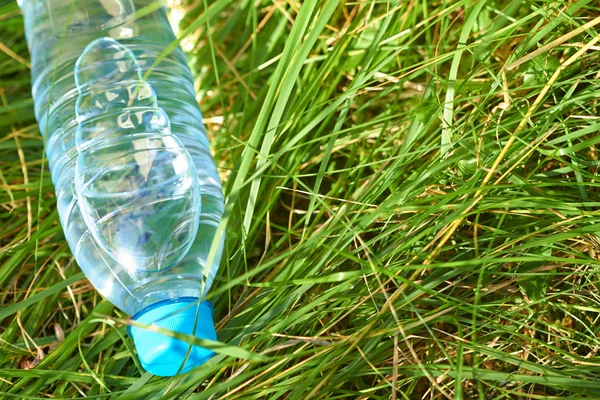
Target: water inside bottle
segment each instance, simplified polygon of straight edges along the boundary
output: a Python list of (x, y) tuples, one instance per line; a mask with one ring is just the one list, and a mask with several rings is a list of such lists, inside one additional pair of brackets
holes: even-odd
[(75, 80), (79, 93), (76, 105), (77, 122), (76, 145), (79, 153), (75, 166), (75, 187), (82, 216), (93, 237), (106, 253), (126, 269), (155, 271), (170, 268), (184, 257), (196, 237), (201, 209), (200, 193), (196, 171), (189, 153), (176, 136), (172, 134), (168, 117), (164, 111), (158, 107), (155, 93), (151, 86), (142, 80), (141, 68), (133, 53), (114, 39), (100, 38), (87, 45), (75, 68)]

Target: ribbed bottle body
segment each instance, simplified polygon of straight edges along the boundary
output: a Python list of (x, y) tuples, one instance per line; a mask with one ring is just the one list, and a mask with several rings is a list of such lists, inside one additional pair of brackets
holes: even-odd
[(220, 183), (196, 99), (192, 76), (182, 50), (178, 47), (161, 59), (163, 52), (175, 39), (163, 7), (150, 12), (153, 1), (104, 0), (24, 0), (21, 5), (32, 62), (32, 87), (36, 116), (46, 144), (46, 153), (55, 189), (60, 220), (69, 245), (80, 267), (95, 287), (114, 304), (131, 315), (159, 301), (187, 297), (202, 297), (209, 288), (216, 273), (221, 251), (212, 266), (206, 271), (206, 261), (224, 206)]

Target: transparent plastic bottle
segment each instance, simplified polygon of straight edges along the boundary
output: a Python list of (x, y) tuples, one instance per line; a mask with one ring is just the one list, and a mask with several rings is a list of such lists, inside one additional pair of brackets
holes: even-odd
[[(69, 245), (82, 271), (103, 296), (142, 324), (153, 324), (165, 329), (216, 341), (211, 304), (202, 300), (212, 283), (221, 257), (222, 243), (218, 244), (218, 254), (211, 266), (207, 266), (207, 259), (224, 207), (220, 183), (210, 152), (205, 130), (195, 96), (192, 76), (182, 50), (178, 47), (155, 66), (157, 58), (175, 39), (163, 7), (148, 13), (155, 0), (21, 0), (20, 4), (24, 18), (32, 68), (32, 88), (36, 117), (44, 138), (62, 226)], [(167, 376), (188, 371), (210, 358), (213, 352), (198, 346), (191, 347), (186, 343), (151, 330), (133, 327), (129, 331), (134, 340), (142, 365), (153, 374)]]

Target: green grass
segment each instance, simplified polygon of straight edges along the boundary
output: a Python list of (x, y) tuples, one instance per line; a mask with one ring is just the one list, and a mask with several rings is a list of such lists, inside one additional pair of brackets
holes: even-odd
[(205, 0), (178, 5), (172, 15), (185, 15), (179, 23), (228, 201), (226, 252), (211, 294), (219, 329), (220, 353), (206, 365), (180, 378), (156, 378), (140, 369), (125, 330), (127, 317), (99, 297), (77, 268), (60, 229), (50, 177), (32, 107), (27, 49), (17, 2), (0, 4), (0, 398), (72, 398), (87, 395), (101, 398), (288, 399), (562, 399), (600, 398), (600, 261), (600, 120), (599, 4), (591, 0), (569, 1), (325, 1)]

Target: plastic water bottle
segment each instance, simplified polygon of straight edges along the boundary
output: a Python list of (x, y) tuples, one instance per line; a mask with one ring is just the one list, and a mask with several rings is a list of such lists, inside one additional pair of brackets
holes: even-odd
[[(164, 8), (155, 7), (151, 0), (20, 0), (32, 64), (32, 87), (36, 117), (43, 134), (62, 227), (77, 262), (89, 280), (102, 295), (138, 322), (204, 339), (216, 340), (211, 303), (202, 300), (212, 283), (221, 257), (222, 243), (218, 243), (218, 254), (212, 265), (207, 266), (207, 259), (224, 206), (221, 188), (196, 100), (192, 76), (182, 50), (178, 47), (155, 66), (158, 57), (175, 39)], [(149, 329), (134, 326), (129, 329), (142, 364), (146, 370), (156, 375), (169, 376), (188, 371), (204, 362), (214, 354), (210, 351)]]

